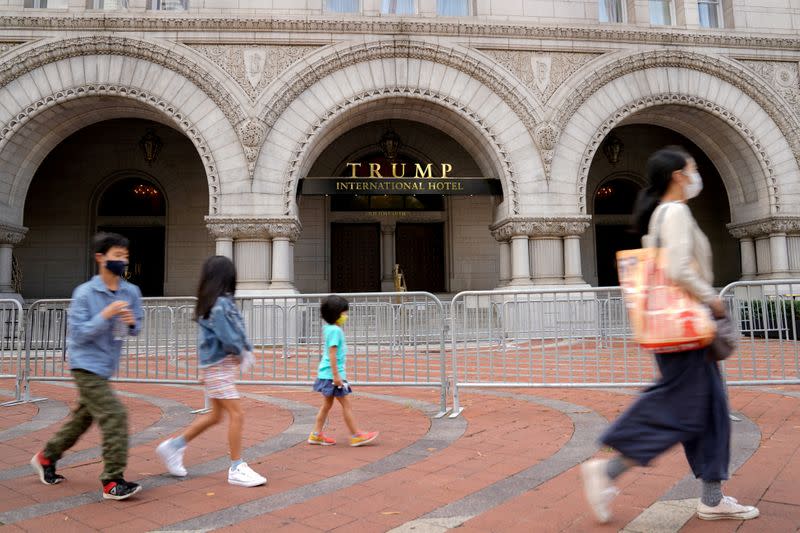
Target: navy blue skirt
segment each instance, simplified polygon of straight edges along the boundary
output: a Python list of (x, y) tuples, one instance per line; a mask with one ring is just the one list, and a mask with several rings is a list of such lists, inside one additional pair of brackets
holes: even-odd
[(647, 465), (650, 461), (676, 444), (682, 444), (688, 461), (695, 476), (706, 481), (721, 481), (729, 478), (730, 444), (731, 430), (727, 398), (722, 378), (717, 363), (707, 359), (707, 349), (694, 351), (655, 355), (662, 377), (653, 385), (645, 390), (635, 403), (608, 428), (601, 437), (600, 441), (641, 465)]
[(327, 397), (342, 397), (349, 394), (353, 391), (347, 381), (343, 381), (343, 387), (336, 387), (331, 379), (320, 379), (318, 378), (313, 385), (313, 390), (322, 394)]

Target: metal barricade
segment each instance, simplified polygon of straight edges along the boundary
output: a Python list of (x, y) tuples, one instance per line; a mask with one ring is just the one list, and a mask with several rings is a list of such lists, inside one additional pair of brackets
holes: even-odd
[[(444, 347), (445, 309), (440, 300), (430, 293), (418, 292), (368, 293), (342, 294), (349, 302), (349, 319), (345, 334), (348, 346), (347, 365), (347, 379), (354, 385), (435, 386), (440, 388), (440, 417), (447, 413), (447, 361)], [(236, 298), (244, 317), (248, 333), (254, 345), (255, 366), (241, 377), (241, 384), (311, 385), (316, 377), (318, 364), (322, 353), (322, 328), (324, 324), (320, 315), (320, 303), (328, 294), (301, 294), (281, 296)]]
[(724, 362), (724, 368), (728, 385), (800, 384), (800, 279), (785, 280), (733, 282), (724, 288), (720, 295), (724, 300), (735, 323), (740, 329), (742, 336), (737, 352)]
[(656, 372), (653, 359), (641, 351), (632, 338), (627, 316), (619, 287), (561, 289), (476, 291), (461, 292), (453, 298), (450, 310), (450, 332), (452, 340), (453, 410), (451, 416), (458, 416), (461, 410), (457, 393), (460, 387), (565, 387), (642, 386), (652, 381)]
[(19, 301), (11, 299), (0, 299), (0, 378), (15, 379), (15, 390), (14, 399), (0, 405), (12, 405), (18, 403), (22, 396), (19, 378), (22, 359), (23, 337), (23, 310)]

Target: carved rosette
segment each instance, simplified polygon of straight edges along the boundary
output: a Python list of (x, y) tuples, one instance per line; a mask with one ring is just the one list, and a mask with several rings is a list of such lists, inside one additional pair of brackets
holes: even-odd
[(780, 216), (782, 217), (772, 217), (744, 223), (728, 224), (727, 227), (730, 233), (733, 237), (738, 239), (749, 238), (754, 238), (776, 234), (800, 234), (800, 217)]
[(15, 246), (23, 240), (28, 230), (26, 227), (7, 224), (0, 224), (0, 245), (10, 245)]
[(534, 140), (540, 151), (543, 163), (545, 174), (545, 179), (549, 182), (551, 175), (551, 169), (554, 151), (558, 140), (559, 132), (556, 126), (549, 122), (545, 122), (538, 125), (534, 132)]
[(226, 238), (231, 239), (287, 239), (294, 242), (298, 239), (302, 228), (299, 220), (292, 218), (270, 218), (239, 216), (240, 217), (209, 216), (205, 218), (209, 233), (216, 239)]
[(516, 217), (504, 220), (490, 227), (493, 237), (499, 241), (506, 241), (515, 236), (542, 237), (559, 237), (578, 236), (584, 233), (591, 223), (591, 216), (565, 216), (563, 217), (540, 217), (520, 218)]
[(248, 170), (252, 180), (257, 158), (266, 136), (266, 127), (264, 123), (256, 119), (251, 118), (240, 124), (238, 128), (238, 133), (243, 146), (246, 158), (248, 162)]

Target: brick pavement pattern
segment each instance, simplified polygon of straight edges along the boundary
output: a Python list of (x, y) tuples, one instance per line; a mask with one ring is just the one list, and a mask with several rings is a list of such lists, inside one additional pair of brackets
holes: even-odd
[(36, 394), (49, 398), (45, 402), (4, 407), (0, 419), (0, 520), (4, 531), (160, 531), (164, 530), (287, 531), (441, 532), (455, 527), (464, 532), (541, 531), (623, 531), (628, 532), (709, 531), (800, 532), (800, 495), (795, 486), (800, 473), (800, 387), (733, 387), (730, 391), (732, 409), (742, 420), (734, 423), (734, 473), (724, 490), (745, 502), (760, 506), (761, 517), (751, 522), (701, 522), (691, 513), (700, 487), (686, 476), (690, 472), (679, 448), (671, 450), (646, 469), (634, 469), (619, 480), (621, 492), (614, 505), (615, 519), (606, 526), (595, 525), (583, 500), (577, 465), (588, 456), (608, 454), (593, 444), (601, 428), (634, 400), (632, 389), (471, 389), (462, 391), (463, 414), (458, 419), (431, 419), (438, 402), (438, 390), (394, 387), (360, 387), (352, 399), (360, 420), (382, 432), (377, 445), (356, 449), (342, 445), (347, 432), (338, 410), (333, 413), (326, 431), (341, 441), (334, 447), (311, 447), (304, 443), (320, 398), (305, 387), (243, 386), (246, 423), (244, 438), (245, 459), (269, 479), (267, 486), (247, 489), (227, 485), (225, 471), (228, 464), (225, 425), (217, 426), (191, 443), (186, 455), (187, 479), (170, 478), (154, 452), (155, 444), (192, 420), (191, 410), (202, 406), (202, 392), (193, 386), (115, 384), (130, 414), (131, 450), (127, 478), (142, 483), (145, 490), (127, 502), (102, 501), (97, 476), (100, 470), (99, 432), (93, 427), (58, 465), (67, 482), (45, 487), (25, 468), (30, 457), (60, 425), (77, 395), (70, 384), (36, 383)]

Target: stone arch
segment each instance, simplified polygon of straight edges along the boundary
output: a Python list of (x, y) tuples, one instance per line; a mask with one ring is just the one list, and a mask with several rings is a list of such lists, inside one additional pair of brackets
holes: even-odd
[[(113, 118), (145, 118), (162, 123), (184, 133), (192, 141), (205, 167), (209, 190), (209, 214), (219, 214), (222, 195), (221, 175), (231, 182), (247, 180), (247, 163), (233, 123), (241, 113), (215, 85), (197, 86), (204, 80), (203, 71), (178, 73), (192, 62), (178, 62), (174, 52), (162, 50), (168, 60), (151, 61), (140, 56), (156, 53), (148, 47), (151, 43), (132, 43), (133, 48), (140, 47), (137, 54), (118, 48), (132, 41), (102, 37), (97, 43), (82, 40), (58, 41), (24, 51), (0, 66), (0, 101), (17, 103), (15, 109), (6, 104), (0, 108), (0, 149), (6, 155), (0, 178), (8, 192), (0, 202), (9, 205), (3, 212), (8, 222), (20, 223), (27, 189), (39, 164), (58, 143), (82, 127)], [(157, 52), (161, 47), (152, 45)]]
[(586, 183), (591, 162), (603, 139), (615, 126), (634, 123), (658, 124), (678, 132), (689, 138), (709, 155), (723, 177), (732, 207), (737, 206), (735, 217), (747, 218), (780, 212), (781, 196), (778, 188), (784, 183), (798, 180), (797, 166), (788, 140), (760, 104), (732, 85), (707, 73), (676, 68), (658, 69), (651, 68), (630, 73), (614, 79), (587, 98), (564, 125), (553, 163), (553, 173), (564, 180), (575, 179), (570, 192), (567, 180), (561, 184), (565, 194), (575, 194), (578, 213), (586, 213)]
[[(524, 119), (519, 115), (521, 102), (513, 109), (508, 101), (509, 95), (515, 98), (513, 91), (499, 94), (476, 77), (450, 66), (433, 63), (426, 55), (414, 56), (403, 40), (391, 51), (381, 42), (372, 56), (360, 49), (367, 45), (348, 48), (346, 53), (329, 53), (330, 63), (286, 78), (297, 86), (291, 89), (287, 83), (266, 105), (262, 118), (270, 130), (256, 166), (254, 190), (269, 194), (272, 199), (268, 208), (278, 210), (281, 215), (294, 214), (297, 181), (313, 162), (315, 155), (331, 141), (326, 137), (338, 128), (352, 128), (352, 119), (367, 109), (377, 110), (378, 104), (392, 110), (396, 118), (405, 118), (424, 107), (428, 115), (420, 115), (418, 121), (436, 120), (439, 127), (467, 148), (487, 175), (501, 179), (504, 192), (503, 215), (519, 214), (525, 208), (517, 192), (522, 179), (533, 180), (543, 176), (542, 160), (532, 141), (535, 119), (540, 113), (527, 108)], [(517, 168), (534, 169), (523, 177), (518, 173)]]

